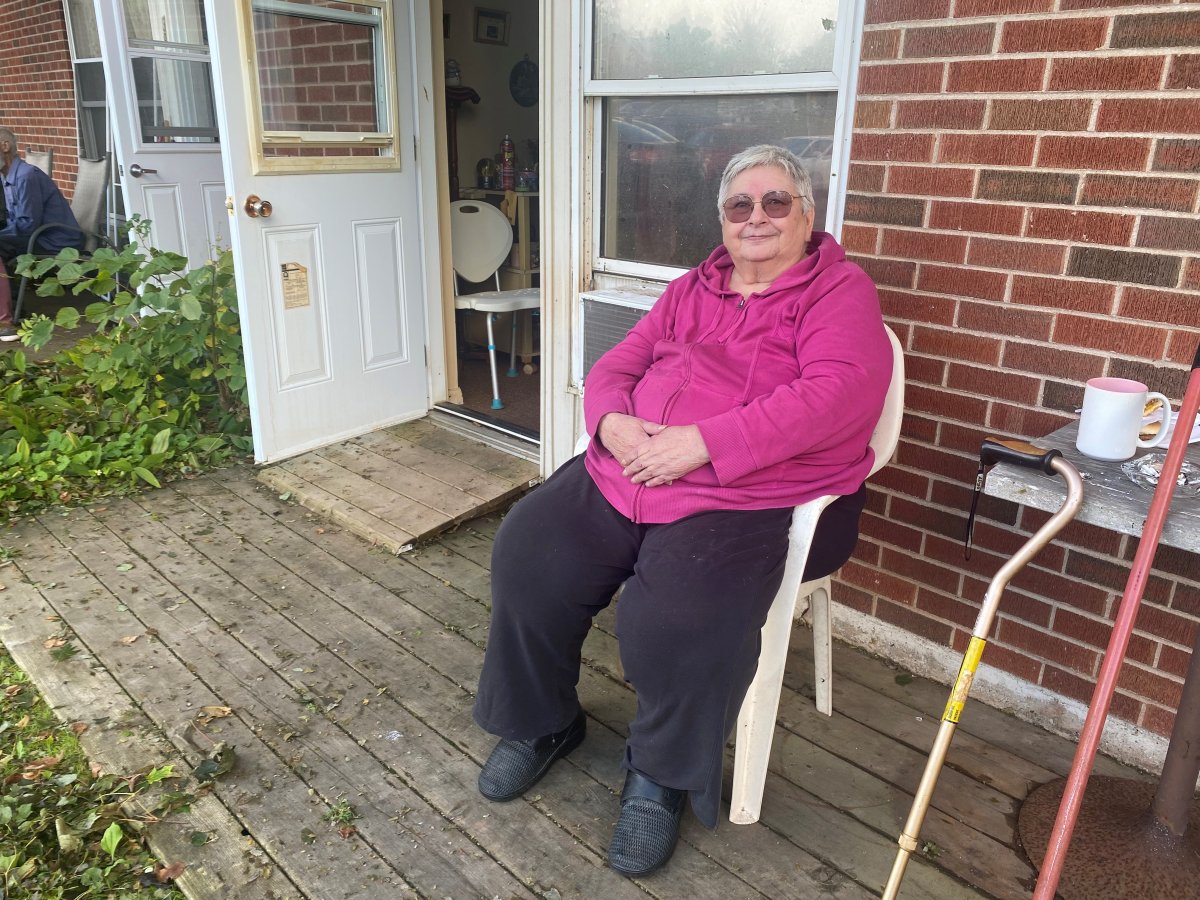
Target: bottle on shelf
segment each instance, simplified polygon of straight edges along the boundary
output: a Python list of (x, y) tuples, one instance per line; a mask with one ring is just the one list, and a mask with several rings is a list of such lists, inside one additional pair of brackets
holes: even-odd
[(500, 145), (501, 155), (500, 178), (502, 190), (515, 190), (515, 145), (510, 135), (506, 134)]

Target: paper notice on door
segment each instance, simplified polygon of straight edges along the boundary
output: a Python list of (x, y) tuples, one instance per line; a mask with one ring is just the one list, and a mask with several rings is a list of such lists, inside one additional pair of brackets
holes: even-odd
[(281, 264), (281, 274), (283, 299), (285, 309), (308, 307), (311, 303), (308, 274), (307, 268), (299, 263), (290, 262)]

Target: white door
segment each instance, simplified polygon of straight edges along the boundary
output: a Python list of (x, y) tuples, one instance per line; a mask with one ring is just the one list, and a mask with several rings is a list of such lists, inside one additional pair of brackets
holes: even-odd
[(150, 221), (150, 241), (155, 247), (185, 254), (194, 266), (211, 257), (213, 246), (229, 246), (224, 209), (225, 194), (202, 0), (94, 0), (110, 103), (114, 142), (121, 175), (126, 215), (137, 214)]
[(215, 71), (235, 266), (249, 382), (256, 458), (264, 463), (425, 413), (429, 407), (425, 354), (426, 335), (414, 122), (412, 0), (206, 0)]

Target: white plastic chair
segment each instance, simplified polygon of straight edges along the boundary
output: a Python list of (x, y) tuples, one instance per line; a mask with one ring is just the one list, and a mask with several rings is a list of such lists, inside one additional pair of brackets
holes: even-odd
[[(819, 517), (836, 496), (822, 496), (794, 508), (784, 577), (761, 633), (761, 648), (757, 671), (744, 700), (738, 718), (731, 799), (730, 820), (737, 824), (752, 824), (759, 819), (793, 621), (810, 608), (814, 638), (816, 705), (819, 711), (832, 716), (831, 577), (800, 583)], [(870, 441), (875, 457), (870, 474), (877, 472), (891, 460), (898, 442), (904, 406), (904, 362), (901, 344), (891, 328), (886, 328), (893, 353), (892, 375), (882, 414)], [(809, 598), (810, 606), (799, 607), (800, 598)]]
[(496, 346), (493, 329), (495, 314), (512, 313), (512, 342), (508, 377), (516, 377), (517, 312), (540, 308), (540, 288), (526, 288), (504, 291), (500, 290), (498, 269), (508, 257), (513, 243), (511, 223), (499, 209), (484, 201), (460, 200), (451, 204), (452, 267), (457, 275), (476, 283), (494, 279), (498, 290), (458, 296), (457, 277), (454, 284), (456, 309), (486, 313), (488, 348), (493, 392), (492, 409), (502, 409), (495, 356)]

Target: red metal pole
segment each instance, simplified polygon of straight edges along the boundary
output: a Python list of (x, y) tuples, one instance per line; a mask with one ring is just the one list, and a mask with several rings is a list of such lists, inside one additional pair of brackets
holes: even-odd
[(1193, 423), (1200, 408), (1200, 348), (1198, 348), (1173, 434), (1135, 556), (1078, 745), (1033, 896), (1035, 900), (1053, 900), (1095, 757), (1121, 666), (1124, 660), (1133, 626), (1182, 465)]

